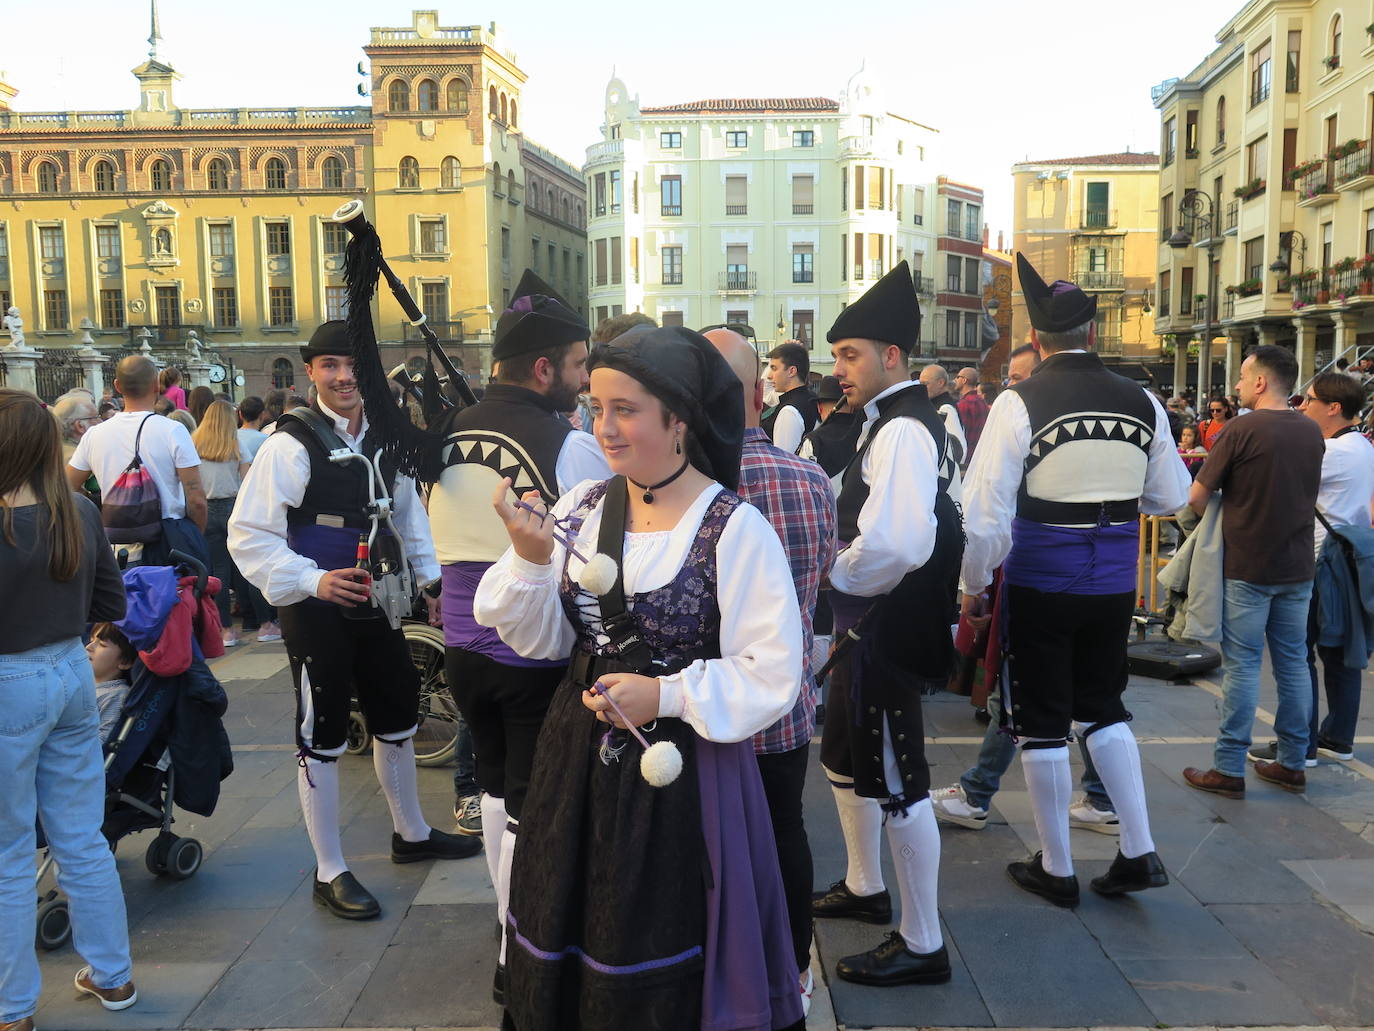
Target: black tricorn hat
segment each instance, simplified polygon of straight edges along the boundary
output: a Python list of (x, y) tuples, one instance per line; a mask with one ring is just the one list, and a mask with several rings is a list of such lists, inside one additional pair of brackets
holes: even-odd
[(550, 286), (531, 270), (526, 269), (507, 308), (500, 316), (494, 335), (492, 360), (497, 361), (544, 347), (587, 340), (592, 333), (583, 318)]
[(817, 400), (831, 402), (840, 400), (844, 396), (838, 379), (834, 376), (823, 376), (817, 388)]
[(1060, 279), (1048, 285), (1021, 252), (1017, 252), (1016, 259), (1021, 289), (1030, 322), (1035, 329), (1046, 332), (1064, 332), (1080, 326), (1094, 318), (1097, 308), (1097, 298), (1086, 294), (1075, 284)]
[(832, 343), (849, 338), (863, 338), (894, 345), (908, 353), (915, 347), (920, 335), (921, 312), (908, 263), (902, 260), (857, 300), (842, 311), (827, 334), (827, 341)]
[(587, 369), (610, 368), (634, 378), (688, 424), (691, 434), (688, 457), (700, 470), (733, 491), (738, 487), (744, 427), (742, 384), (727, 362), (705, 337), (685, 327), (637, 326), (591, 351)]
[(355, 351), (347, 332), (347, 323), (342, 320), (331, 320), (323, 323), (314, 331), (308, 343), (300, 348), (301, 359), (307, 363), (317, 356), (328, 355), (354, 357)]

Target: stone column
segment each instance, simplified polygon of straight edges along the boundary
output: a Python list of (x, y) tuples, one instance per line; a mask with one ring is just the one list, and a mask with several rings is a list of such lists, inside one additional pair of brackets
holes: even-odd
[(188, 391), (200, 386), (212, 387), (213, 385), (210, 379), (210, 373), (211, 365), (203, 360), (193, 360), (184, 367)]
[(1173, 396), (1179, 396), (1187, 389), (1187, 370), (1188, 362), (1186, 338), (1180, 334), (1173, 334), (1172, 337), (1175, 349), (1174, 362)]
[(1354, 312), (1337, 312), (1332, 315), (1335, 332), (1333, 343), (1333, 363), (1343, 356), (1348, 357), (1353, 363), (1358, 330), (1361, 319), (1359, 314)]
[(25, 345), (0, 349), (0, 360), (4, 361), (7, 387), (37, 394), (36, 383), (36, 365), (40, 356), (38, 351)]
[(1199, 349), (1197, 365), (1197, 396), (1200, 404), (1210, 393), (1211, 386), (1212, 342), (1210, 331), (1206, 329), (1199, 337)]
[(92, 347), (84, 347), (79, 351), (77, 356), (82, 366), (85, 388), (90, 391), (97, 403), (101, 400), (104, 387), (104, 366), (110, 360)]
[(1244, 327), (1232, 327), (1227, 329), (1227, 338), (1225, 358), (1226, 391), (1229, 393), (1234, 391), (1234, 386), (1239, 377), (1241, 364), (1243, 360), (1243, 349), (1248, 333)]
[(1278, 342), (1278, 331), (1277, 327), (1270, 324), (1261, 323), (1258, 329), (1258, 342), (1260, 346), (1269, 345), (1276, 345)]
[(1295, 355), (1299, 367), (1298, 387), (1301, 388), (1308, 384), (1315, 374), (1316, 324), (1310, 319), (1296, 318), (1292, 320), (1296, 330)]

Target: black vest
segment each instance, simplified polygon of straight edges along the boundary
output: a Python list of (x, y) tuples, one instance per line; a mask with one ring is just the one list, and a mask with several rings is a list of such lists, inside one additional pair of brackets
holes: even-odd
[(1144, 486), (1150, 445), (1155, 435), (1155, 407), (1139, 384), (1108, 370), (1096, 354), (1084, 352), (1051, 354), (1028, 379), (1011, 387), (1023, 400), (1030, 422), (1031, 442), (1018, 495), (1017, 516), (1038, 522), (1061, 525), (1092, 525), (1101, 522), (1127, 522), (1138, 517), (1138, 500)]
[(813, 458), (829, 477), (834, 477), (843, 471), (855, 453), (858, 437), (864, 421), (858, 414), (846, 409), (832, 410), (830, 416), (809, 433), (804, 439), (810, 441)]
[(816, 396), (807, 386), (803, 385), (788, 391), (780, 396), (777, 405), (761, 419), (760, 425), (772, 441), (774, 426), (778, 416), (783, 409), (789, 407), (795, 408), (801, 416), (804, 424), (803, 437), (814, 429), (819, 420), (819, 413)]
[[(331, 462), (326, 449), (312, 428), (299, 418), (292, 418), (288, 414), (277, 421), (277, 432), (283, 432), (300, 442), (305, 448), (310, 460), (310, 477), (301, 504), (287, 513), (288, 526), (311, 525), (335, 525), (340, 519), (345, 527), (360, 529), (370, 526), (366, 508), (371, 501), (368, 474), (360, 462), (354, 460), (338, 463)], [(393, 496), (397, 470), (395, 462), (384, 455), (381, 462), (387, 495)], [(370, 427), (358, 451), (370, 460), (379, 446)], [(333, 418), (315, 405), (310, 407), (333, 428)], [(326, 523), (320, 524), (320, 516), (326, 517)]]
[(949, 483), (946, 433), (942, 419), (930, 402), (924, 385), (916, 383), (878, 401), (879, 415), (846, 470), (837, 503), (838, 539), (851, 543), (859, 536), (858, 517), (871, 491), (862, 476), (863, 459), (882, 427), (894, 418), (906, 417), (918, 420), (933, 437), (939, 459), (938, 491), (935, 506), (937, 527), (935, 548), (926, 563), (906, 576), (884, 599), (880, 599), (866, 626), (881, 654), (898, 667), (924, 681), (942, 684), (952, 670), (953, 648), (950, 626), (957, 617), (955, 605), (964, 537), (958, 509), (948, 494)]

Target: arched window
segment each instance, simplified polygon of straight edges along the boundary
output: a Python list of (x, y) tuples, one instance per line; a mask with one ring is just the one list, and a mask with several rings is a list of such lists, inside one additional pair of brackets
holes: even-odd
[(272, 157), (265, 163), (265, 185), (268, 190), (286, 190), (286, 162), (279, 157)]
[(500, 121), (503, 123), (508, 124), (508, 103), (506, 95), (503, 92), (500, 96)]
[(570, 213), (570, 204), (568, 199), (565, 196), (562, 200), (562, 220), (566, 223), (571, 224)]
[(42, 161), (36, 166), (35, 175), (38, 191), (45, 193), (55, 193), (58, 189), (58, 168), (56, 164), (50, 161)]
[(407, 84), (403, 80), (397, 79), (391, 82), (388, 88), (388, 109), (392, 112), (405, 112), (409, 110), (409, 92)]
[(539, 208), (542, 194), (541, 191), (541, 186), (538, 180), (527, 175), (526, 182), (526, 202), (529, 207), (537, 211)]
[(468, 112), (468, 90), (467, 83), (460, 79), (452, 79), (447, 86), (447, 107), (450, 112), (465, 116)]
[(171, 165), (163, 159), (157, 159), (150, 165), (150, 183), (152, 191), (165, 192), (171, 190)]
[(213, 191), (226, 191), (229, 187), (229, 170), (227, 161), (223, 158), (216, 157), (211, 159), (207, 165), (207, 187)]
[(580, 202), (576, 207), (576, 225), (579, 227), (585, 227), (585, 218), (583, 206)]
[(462, 171), (461, 165), (455, 157), (446, 156), (441, 163), (441, 188), (448, 189), (459, 189), (462, 185), (461, 175)]
[(420, 81), (417, 87), (417, 110), (423, 112), (433, 112), (439, 110), (439, 92), (437, 83), (433, 80), (427, 78)]
[(494, 117), (499, 115), (498, 93), (496, 88), (493, 84), (489, 89), (489, 116)]
[(499, 162), (494, 162), (492, 167), (493, 183), (493, 191), (496, 196), (503, 196), (502, 191), (504, 182)]
[(508, 197), (514, 200), (516, 193), (516, 175), (512, 168), (508, 173), (507, 177), (508, 189)]
[(1341, 53), (1342, 17), (1338, 12), (1333, 18), (1331, 23), (1330, 44), (1329, 56), (1336, 60), (1328, 63), (1331, 68), (1338, 67)]
[(515, 128), (518, 124), (518, 109), (516, 100), (512, 97), (510, 104), (510, 125)]
[(1224, 144), (1226, 136), (1226, 101), (1224, 96), (1218, 97), (1216, 108), (1216, 145), (1220, 146)]
[(97, 192), (113, 192), (115, 188), (115, 168), (111, 161), (101, 159), (94, 163), (93, 170), (93, 177), (94, 187)]
[(547, 207), (544, 209), (551, 215), (556, 213), (555, 196), (555, 191), (550, 187), (547, 191)]
[(418, 189), (420, 185), (420, 171), (418, 161), (414, 157), (406, 156), (400, 160), (398, 172), (398, 187), (402, 189)]
[(342, 160), (334, 156), (324, 158), (321, 167), (322, 187), (329, 189), (342, 189), (344, 184), (344, 166)]
[(287, 358), (278, 358), (273, 362), (272, 371), (272, 380), (274, 389), (290, 389), (293, 385), (293, 365)]

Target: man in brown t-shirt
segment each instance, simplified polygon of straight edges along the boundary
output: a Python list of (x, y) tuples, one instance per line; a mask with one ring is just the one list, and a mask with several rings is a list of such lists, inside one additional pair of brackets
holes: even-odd
[(1255, 762), (1256, 776), (1292, 791), (1305, 791), (1305, 762), (1312, 697), (1306, 662), (1307, 615), (1315, 570), (1312, 529), (1325, 443), (1314, 423), (1287, 405), (1299, 372), (1292, 352), (1274, 345), (1260, 345), (1243, 361), (1237, 389), (1242, 405), (1254, 411), (1229, 422), (1197, 474), (1188, 504), (1201, 515), (1213, 490), (1223, 492), (1222, 531), (1225, 555), (1222, 636), (1224, 667), (1222, 717), (1211, 770), (1187, 767), (1183, 777), (1194, 788), (1242, 799), (1246, 758), (1258, 696), (1263, 647), (1267, 637), (1278, 693), (1275, 727), (1278, 738), (1277, 762)]

